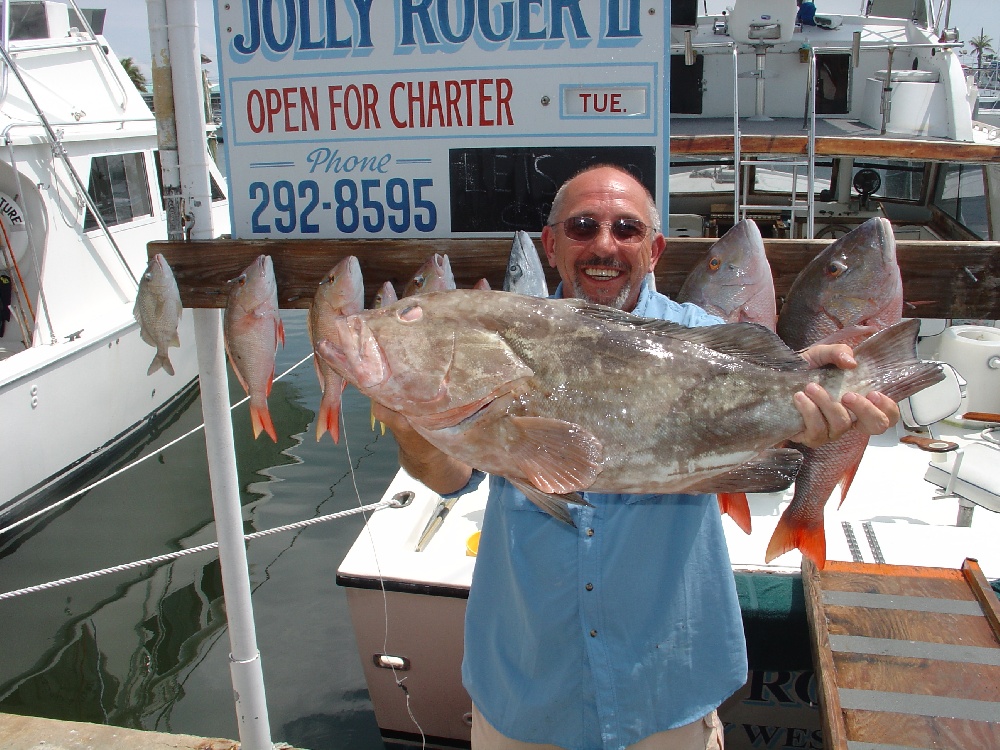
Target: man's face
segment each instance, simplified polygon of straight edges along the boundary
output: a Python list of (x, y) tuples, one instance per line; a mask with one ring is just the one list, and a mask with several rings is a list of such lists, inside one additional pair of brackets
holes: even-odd
[[(654, 266), (665, 246), (664, 236), (652, 230), (645, 191), (637, 181), (616, 169), (600, 168), (579, 175), (567, 185), (559, 215), (552, 218), (559, 224), (543, 228), (541, 239), (550, 265), (558, 269), (564, 285), (564, 296), (580, 297), (588, 301), (630, 311), (635, 307), (644, 277)], [(576, 217), (586, 217), (601, 223), (593, 237), (586, 239), (574, 239), (567, 234), (562, 222)], [(628, 240), (611, 225), (618, 219), (639, 220), (647, 226), (647, 231), (636, 239)]]

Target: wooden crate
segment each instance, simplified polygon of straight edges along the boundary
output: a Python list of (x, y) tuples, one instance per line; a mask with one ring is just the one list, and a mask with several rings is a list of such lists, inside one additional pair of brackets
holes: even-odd
[(1000, 603), (975, 561), (967, 558), (961, 570), (838, 562), (830, 561), (822, 571), (806, 559), (803, 564), (803, 582), (823, 719), (824, 745), (827, 750), (898, 750), (916, 748), (946, 748), (950, 750), (980, 750), (1000, 747)]

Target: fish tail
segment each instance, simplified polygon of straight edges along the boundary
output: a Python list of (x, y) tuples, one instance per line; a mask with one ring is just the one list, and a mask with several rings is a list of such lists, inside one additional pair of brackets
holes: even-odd
[(276, 444), (277, 442), (277, 437), (276, 433), (266, 400), (262, 403), (256, 403), (251, 398), (250, 407), (250, 411), (251, 421), (255, 439), (258, 438), (262, 431), (266, 432)]
[(782, 515), (768, 544), (765, 554), (765, 561), (769, 563), (779, 556), (793, 549), (798, 548), (804, 556), (813, 561), (819, 569), (824, 569), (826, 560), (826, 547), (825, 530), (822, 517), (817, 523), (807, 525), (800, 520), (789, 515), (787, 509)]
[(341, 409), (341, 389), (328, 387), (321, 401), (317, 423), (316, 434), (316, 440), (319, 441), (325, 432), (329, 432), (335, 444), (339, 444), (339, 421)]
[[(919, 327), (919, 320), (911, 319), (896, 324), (873, 335), (855, 348), (854, 353), (858, 366), (845, 380), (857, 382), (862, 381), (872, 390), (878, 391), (898, 402), (927, 387), (941, 381), (945, 377), (940, 363), (919, 361), (916, 351), (916, 339)], [(848, 390), (854, 390), (849, 381), (844, 383)]]
[(744, 533), (751, 534), (751, 516), (747, 497), (745, 493), (737, 492), (721, 492), (716, 495), (720, 506), (720, 511), (724, 514), (728, 514)]
[(151, 375), (162, 368), (167, 374), (172, 376), (175, 375), (175, 371), (166, 353), (162, 354), (157, 353), (154, 357), (147, 371), (147, 376)]

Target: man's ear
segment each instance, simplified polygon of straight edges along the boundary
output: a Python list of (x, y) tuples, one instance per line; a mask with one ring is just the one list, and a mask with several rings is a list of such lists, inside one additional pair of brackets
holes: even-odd
[(651, 250), (650, 271), (654, 270), (656, 265), (666, 246), (666, 239), (662, 233), (657, 233), (652, 242)]
[(550, 267), (556, 268), (555, 243), (555, 233), (550, 225), (545, 225), (542, 230), (540, 239)]

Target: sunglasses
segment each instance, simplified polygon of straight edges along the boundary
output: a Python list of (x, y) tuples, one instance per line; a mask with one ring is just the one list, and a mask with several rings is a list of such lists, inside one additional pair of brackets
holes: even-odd
[(598, 234), (602, 226), (608, 226), (614, 239), (623, 243), (637, 243), (642, 241), (649, 232), (649, 227), (639, 219), (623, 217), (610, 221), (599, 221), (589, 216), (574, 216), (563, 221), (550, 224), (550, 226), (561, 225), (566, 236), (573, 241), (585, 242), (593, 240)]

